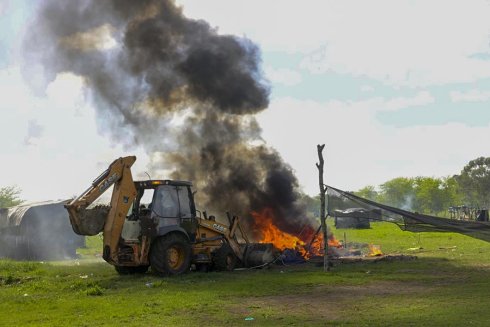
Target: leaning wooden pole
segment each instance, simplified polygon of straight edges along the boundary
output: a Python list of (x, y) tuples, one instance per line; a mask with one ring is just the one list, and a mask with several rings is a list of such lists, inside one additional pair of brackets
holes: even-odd
[(321, 207), (320, 212), (321, 226), (323, 235), (324, 245), (324, 271), (326, 272), (330, 270), (329, 264), (328, 253), (328, 238), (326, 221), (325, 206), (325, 200), (326, 190), (323, 178), (324, 161), (322, 152), (325, 146), (325, 144), (321, 145), (317, 145), (318, 156), (319, 158), (319, 163), (316, 163), (319, 173), (319, 181), (320, 193)]

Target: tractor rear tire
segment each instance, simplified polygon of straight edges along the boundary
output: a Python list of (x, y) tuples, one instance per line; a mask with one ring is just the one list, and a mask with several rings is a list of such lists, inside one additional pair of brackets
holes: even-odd
[(125, 275), (142, 274), (146, 273), (149, 267), (150, 266), (115, 266), (115, 270), (121, 275)]
[(177, 275), (185, 273), (190, 270), (191, 260), (191, 245), (184, 235), (173, 233), (171, 233), (156, 240), (153, 244), (150, 251), (150, 264), (153, 272), (162, 275)]
[(213, 266), (215, 270), (220, 271), (233, 271), (237, 265), (238, 259), (229, 244), (225, 243), (219, 249), (214, 252), (213, 259)]

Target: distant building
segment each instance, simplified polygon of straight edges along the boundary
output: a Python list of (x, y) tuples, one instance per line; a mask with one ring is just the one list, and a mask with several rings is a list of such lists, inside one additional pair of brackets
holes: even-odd
[(357, 229), (370, 228), (370, 220), (381, 220), (381, 210), (374, 209), (370, 210), (362, 208), (352, 208), (344, 210), (334, 210), (335, 228), (350, 228)]
[(76, 249), (81, 246), (85, 246), (85, 238), (74, 233), (70, 223), (67, 210), (63, 207), (64, 201), (47, 201), (38, 203), (24, 204), (9, 208), (0, 208), (0, 257), (5, 257), (22, 260), (56, 260), (72, 258), (76, 257)]

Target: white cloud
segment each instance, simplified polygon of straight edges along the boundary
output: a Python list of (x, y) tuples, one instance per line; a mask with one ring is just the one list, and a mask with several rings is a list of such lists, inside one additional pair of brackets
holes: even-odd
[(425, 91), (421, 91), (411, 98), (403, 97), (399, 97), (391, 99), (385, 102), (382, 108), (385, 111), (394, 111), (408, 107), (419, 106), (427, 105), (433, 103), (435, 100), (433, 96), (429, 92)]
[(474, 89), (464, 92), (458, 91), (454, 91), (450, 92), (450, 97), (453, 102), (461, 102), (465, 101), (470, 102), (477, 102), (486, 101), (490, 100), (490, 91), (486, 91), (475, 89)]
[(369, 85), (362, 85), (361, 88), (361, 92), (366, 92), (364, 93), (372, 92), (376, 89), (375, 88)]
[[(383, 109), (390, 106), (391, 100), (370, 100), (358, 102), (349, 102), (333, 101), (322, 103), (311, 101), (302, 101), (291, 98), (282, 98), (273, 101), (269, 110), (259, 116), (264, 139), (281, 153), (286, 161), (294, 168), (301, 183), (309, 194), (318, 194), (317, 172), (314, 164), (317, 160), (316, 145), (325, 143), (326, 171), (326, 184), (353, 191), (369, 184), (377, 185), (391, 178), (402, 176), (444, 176), (458, 173), (468, 161), (480, 156), (490, 156), (490, 150), (484, 150), (479, 143), (473, 140), (490, 139), (490, 126), (474, 127), (454, 123), (438, 126), (415, 126), (403, 128), (396, 128), (382, 125), (376, 118), (378, 108)], [(279, 121), (282, 128), (276, 128)]]
[[(396, 111), (402, 109), (427, 105), (433, 103), (435, 100), (433, 96), (427, 91), (421, 91), (411, 97), (395, 97), (386, 99), (382, 97), (374, 97), (359, 101), (338, 101), (336, 100), (328, 102), (328, 106), (337, 106), (346, 110), (352, 108), (359, 112), (362, 111), (367, 111), (371, 113), (377, 112)], [(318, 102), (310, 102), (314, 104)]]
[(302, 77), (300, 73), (294, 70), (283, 68), (279, 69), (275, 69), (271, 66), (265, 67), (265, 74), (268, 80), (274, 83), (281, 84), (288, 86), (292, 86), (301, 83)]
[(205, 2), (197, 0), (180, 0), (187, 15), (208, 20), (212, 26), (218, 26), (221, 32), (247, 36), (261, 45), (264, 50), (299, 52), (309, 54), (302, 66), (313, 72), (333, 71), (372, 78), (394, 85), (423, 86), (456, 82), (470, 82), (490, 76), (490, 62), (471, 57), (474, 53), (489, 53), (490, 5), (487, 0), (477, 0), (469, 2), (408, 0), (398, 1), (383, 0), (367, 1), (332, 1), (314, 0), (302, 3), (291, 0), (250, 1), (226, 0), (210, 0)]
[[(0, 89), (2, 93), (2, 100), (0, 104), (0, 128), (2, 135), (0, 142), (2, 165), (0, 171), (0, 186), (17, 185), (22, 189), (22, 198), (29, 200), (42, 200), (67, 198), (83, 191), (113, 159), (128, 154), (120, 145), (115, 146), (107, 139), (98, 135), (94, 109), (87, 105), (83, 96), (81, 78), (68, 74), (61, 74), (47, 87), (47, 95), (44, 99), (34, 96), (22, 82), (19, 70), (15, 68), (0, 71)], [(145, 154), (140, 150), (135, 150), (138, 160), (134, 170), (136, 175), (145, 170), (145, 166), (148, 160)]]

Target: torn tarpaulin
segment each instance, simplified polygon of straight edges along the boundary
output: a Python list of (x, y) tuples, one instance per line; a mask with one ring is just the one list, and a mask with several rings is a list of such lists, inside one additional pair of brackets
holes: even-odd
[(335, 211), (340, 209), (344, 211), (351, 208), (362, 208), (368, 210), (381, 210), (381, 215), (377, 218), (369, 218), (372, 220), (377, 220), (391, 222), (396, 224), (403, 230), (415, 232), (452, 232), (459, 233), (489, 242), (490, 242), (490, 223), (478, 221), (464, 221), (438, 217), (412, 212), (378, 203), (326, 185), (328, 198), (328, 204), (327, 208), (329, 216), (335, 216)]

